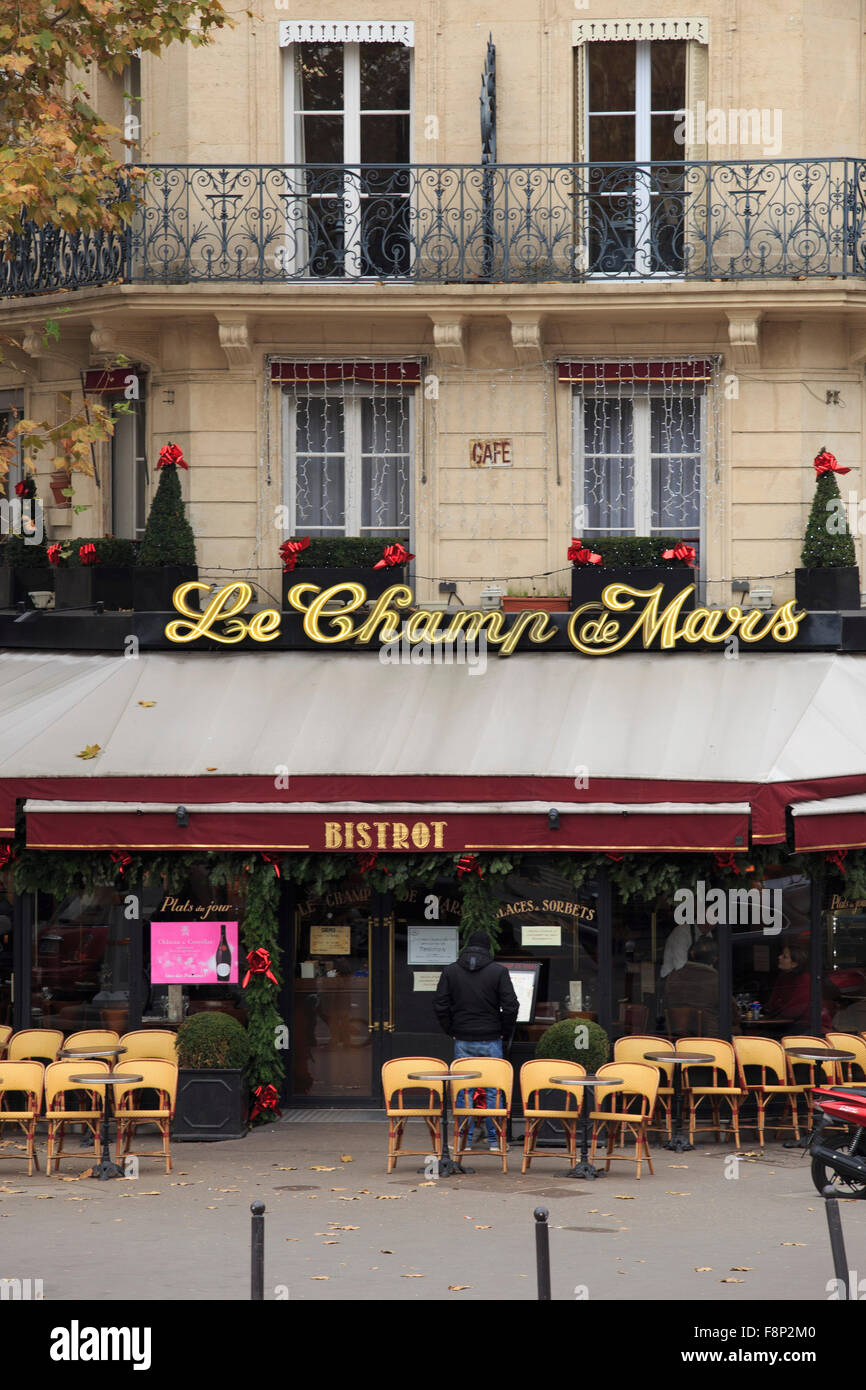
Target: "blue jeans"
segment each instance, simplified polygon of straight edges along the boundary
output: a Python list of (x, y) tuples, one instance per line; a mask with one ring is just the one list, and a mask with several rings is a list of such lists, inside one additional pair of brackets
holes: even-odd
[[(455, 1039), (454, 1048), (454, 1059), (478, 1057), (503, 1057), (502, 1039), (487, 1041), (462, 1041)], [(498, 1146), (498, 1136), (491, 1119), (485, 1121), (488, 1142)], [(488, 1109), (496, 1106), (497, 1092), (495, 1088), (486, 1088), (486, 1102)], [(472, 1104), (472, 1091), (464, 1091), (458, 1092), (457, 1105)], [(467, 1145), (471, 1147), (476, 1123), (472, 1119), (467, 1137)]]

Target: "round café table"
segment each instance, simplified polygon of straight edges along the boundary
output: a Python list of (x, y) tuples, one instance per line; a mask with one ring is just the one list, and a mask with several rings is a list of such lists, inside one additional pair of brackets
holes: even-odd
[[(857, 1059), (855, 1054), (841, 1049), (804, 1047), (790, 1047), (785, 1049), (786, 1054), (794, 1059), (812, 1062), (837, 1061), (851, 1061)], [(807, 1148), (810, 1138), (806, 1136), (800, 1140), (792, 1139), (783, 1141), (783, 1147), (790, 1148), (798, 1147)]]
[[(78, 1048), (62, 1049), (57, 1052), (58, 1059), (67, 1060), (84, 1060), (107, 1059), (109, 1063), (109, 1075), (117, 1058), (128, 1050), (119, 1044), (114, 1046), (106, 1046), (90, 1048)], [(79, 1146), (83, 1149), (90, 1148), (90, 1139), (86, 1127)]]
[[(474, 1169), (466, 1168), (451, 1159), (448, 1144), (448, 1084), (443, 1084), (442, 1132), (442, 1155), (438, 1162), (438, 1177), (449, 1177), (456, 1173), (473, 1173)], [(461, 1071), (457, 1072), (447, 1071), (408, 1074), (409, 1079), (424, 1082), (439, 1082), (446, 1083), (451, 1080), (473, 1081), (480, 1078), (483, 1073)], [(425, 1168), (418, 1171), (425, 1172)]]
[(594, 1088), (596, 1084), (614, 1086), (623, 1084), (622, 1079), (591, 1074), (582, 1077), (568, 1076), (552, 1076), (548, 1078), (551, 1083), (564, 1086), (585, 1086), (587, 1090), (587, 1098), (581, 1121), (581, 1158), (571, 1169), (557, 1172), (554, 1176), (591, 1180), (606, 1176), (605, 1171), (595, 1167), (588, 1159), (590, 1125), (588, 1115), (594, 1108)]
[[(103, 1147), (100, 1163), (92, 1170), (91, 1177), (100, 1180), (123, 1177), (122, 1171), (111, 1159), (109, 1143), (108, 1108), (108, 1098), (106, 1093), (103, 1104), (102, 1143)], [(77, 1074), (69, 1078), (76, 1083), (94, 1089), (101, 1086), (135, 1084), (143, 1081), (143, 1076), (124, 1073), (95, 1073), (91, 1074)]]
[(656, 1051), (644, 1053), (645, 1060), (673, 1065), (673, 1080), (675, 1123), (675, 1131), (673, 1137), (664, 1143), (663, 1147), (677, 1153), (681, 1153), (693, 1150), (694, 1146), (688, 1141), (682, 1131), (682, 1088), (680, 1067), (687, 1065), (713, 1064), (716, 1060), (712, 1055), (695, 1052)]

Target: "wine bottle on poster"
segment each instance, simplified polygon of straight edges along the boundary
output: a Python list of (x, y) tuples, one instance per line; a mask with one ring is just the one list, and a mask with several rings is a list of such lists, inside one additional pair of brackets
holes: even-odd
[(216, 955), (216, 973), (219, 981), (228, 982), (231, 971), (231, 951), (226, 938), (226, 925), (222, 923), (220, 940)]

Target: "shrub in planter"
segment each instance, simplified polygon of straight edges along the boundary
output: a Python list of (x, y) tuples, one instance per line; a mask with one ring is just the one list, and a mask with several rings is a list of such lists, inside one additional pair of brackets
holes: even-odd
[[(405, 583), (405, 564), (388, 565), (379, 569), (375, 568), (388, 547), (403, 546), (403, 542), (388, 538), (333, 537), (309, 540), (307, 546), (294, 552), (294, 567), (284, 570), (282, 585), (282, 607), (288, 609), (287, 592), (295, 584), (303, 581), (327, 589), (335, 584), (352, 582), (362, 584), (370, 598), (377, 597), (393, 584)], [(281, 554), (286, 560), (286, 546), (282, 546)]]
[(813, 461), (818, 478), (807, 524), (801, 556), (801, 568), (795, 569), (795, 590), (797, 601), (803, 608), (822, 611), (845, 609), (856, 609), (860, 607), (859, 577), (854, 542), (848, 527), (846, 511), (840, 495), (835, 474), (848, 474), (850, 469), (840, 467), (832, 454), (823, 448)]
[(140, 546), (134, 578), (134, 605), (137, 611), (171, 611), (173, 590), (181, 583), (198, 580), (194, 535), (187, 516), (181, 492), (178, 467), (188, 467), (178, 446), (168, 444), (161, 450), (158, 463), (159, 481)]
[(55, 567), (56, 608), (88, 608), (101, 601), (107, 609), (115, 610), (132, 608), (132, 575), (137, 542), (124, 538), (105, 536), (78, 539), (49, 547), (49, 557)]
[[(608, 1060), (610, 1053), (610, 1043), (606, 1032), (600, 1025), (590, 1020), (578, 1017), (562, 1020), (548, 1028), (538, 1042), (535, 1054), (537, 1058), (548, 1058), (581, 1063), (589, 1074), (594, 1073), (598, 1067)], [(586, 1046), (575, 1046), (576, 1042), (586, 1039)], [(586, 1032), (577, 1032), (585, 1028)]]
[[(600, 563), (572, 563), (572, 609), (599, 600), (606, 584), (618, 582), (640, 589), (650, 589), (662, 583), (661, 606), (665, 606), (687, 585), (694, 583), (695, 571), (687, 552), (692, 549), (678, 537), (628, 537), (593, 538), (582, 546), (586, 552), (602, 556)], [(695, 596), (693, 592), (686, 600), (682, 612), (693, 608)], [(664, 552), (675, 551), (679, 547), (685, 558), (673, 556), (664, 559)], [(580, 542), (573, 542), (569, 555), (576, 554)]]
[(249, 1059), (250, 1049), (246, 1031), (237, 1020), (224, 1013), (206, 1012), (189, 1016), (178, 1029), (176, 1044), (179, 1068), (177, 1102), (171, 1137), (180, 1140), (218, 1140), (242, 1137), (246, 1131), (247, 1113), (244, 1069)]

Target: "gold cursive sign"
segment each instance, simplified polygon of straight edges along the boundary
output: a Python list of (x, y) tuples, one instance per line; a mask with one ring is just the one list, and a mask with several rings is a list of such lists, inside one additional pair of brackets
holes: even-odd
[[(455, 614), (416, 608), (411, 588), (394, 583), (367, 607), (366, 587), (352, 581), (325, 588), (301, 580), (288, 590), (288, 604), (303, 615), (303, 632), (316, 644), (328, 646), (393, 642), (440, 645), (485, 642), (504, 656), (512, 655), (522, 637), (538, 647), (556, 637), (557, 629), (546, 614), (528, 610), (517, 614), (509, 627), (501, 611), (464, 610)], [(682, 613), (694, 586), (689, 584), (661, 609), (662, 584), (643, 590), (618, 582), (605, 586), (600, 601), (584, 604), (570, 615), (567, 627), (569, 642), (584, 656), (608, 656), (633, 645), (649, 649), (655, 643), (665, 652), (683, 644), (739, 642), (751, 644), (766, 638), (782, 646), (794, 640), (806, 615), (791, 600), (770, 613), (758, 610), (698, 608)], [(210, 593), (211, 585), (190, 581), (175, 588), (172, 601), (181, 618), (168, 622), (164, 634), (173, 643), (188, 644), (205, 637), (223, 645), (235, 645), (248, 637), (259, 643), (271, 642), (280, 634), (281, 612), (269, 607), (244, 617), (254, 591), (247, 581), (234, 581), (213, 592), (202, 613), (188, 605), (187, 599), (194, 590)]]

